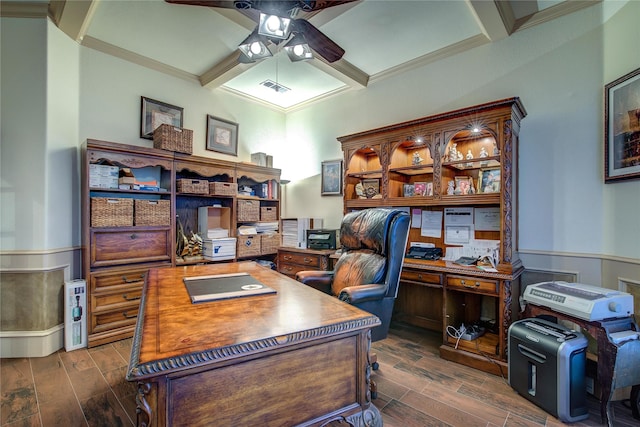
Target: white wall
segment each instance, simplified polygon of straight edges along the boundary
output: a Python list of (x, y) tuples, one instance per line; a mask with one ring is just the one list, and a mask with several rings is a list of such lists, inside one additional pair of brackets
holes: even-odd
[[(4, 250), (13, 249), (18, 250), (43, 248), (45, 244), (42, 238), (46, 233), (46, 218), (47, 214), (44, 204), (47, 188), (42, 184), (46, 181), (45, 168), (47, 159), (46, 134), (47, 113), (46, 108), (47, 68), (46, 64), (47, 42), (47, 20), (34, 19), (2, 18), (0, 27), (1, 35), (1, 116), (1, 185), (0, 198), (1, 220), (0, 247)], [(20, 44), (13, 43), (20, 39)]]
[[(153, 147), (153, 141), (140, 138), (141, 95), (147, 97), (184, 108), (183, 117), (185, 128), (193, 130), (193, 155), (218, 158), (233, 161), (250, 161), (250, 153), (263, 150), (269, 154), (284, 144), (284, 114), (249, 102), (222, 90), (212, 91), (201, 87), (198, 83), (169, 76), (82, 46), (80, 58), (80, 142), (89, 138), (142, 146)], [(207, 113), (239, 124), (238, 157), (206, 150), (206, 119)]]
[[(604, 11), (601, 4), (536, 27), (516, 33), (507, 38), (371, 85), (366, 91), (354, 92), (327, 100), (301, 111), (290, 113), (287, 118), (287, 135), (291, 145), (304, 138), (290, 138), (305, 133), (321, 157), (302, 157), (294, 168), (284, 168), (283, 174), (307, 179), (288, 188), (288, 215), (293, 216), (313, 216), (319, 205), (330, 207), (328, 223), (337, 224), (342, 213), (342, 201), (319, 197), (319, 180), (313, 178), (319, 173), (320, 161), (342, 157), (337, 136), (490, 101), (515, 96), (520, 96), (529, 115), (522, 122), (520, 145), (520, 249), (553, 253), (609, 254), (640, 259), (640, 228), (637, 221), (638, 209), (623, 209), (637, 204), (623, 198), (623, 194), (633, 197), (640, 188), (640, 181), (620, 185), (621, 191), (603, 183), (603, 108), (603, 86), (607, 80), (630, 71), (640, 64), (640, 51), (632, 46), (638, 38), (639, 2), (629, 2), (603, 30)], [(605, 41), (613, 32), (620, 55), (625, 55), (622, 65), (605, 77), (603, 67)], [(308, 194), (315, 194), (318, 204), (310, 203)], [(616, 62), (618, 56), (610, 53), (606, 60)], [(617, 206), (605, 204), (613, 200), (620, 202)], [(308, 201), (300, 204), (291, 203), (296, 199)], [(605, 220), (614, 217), (615, 223)]]

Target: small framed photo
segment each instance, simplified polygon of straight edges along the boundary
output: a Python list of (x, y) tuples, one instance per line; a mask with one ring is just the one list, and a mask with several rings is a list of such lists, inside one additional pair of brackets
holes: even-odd
[(466, 176), (455, 176), (455, 189), (454, 194), (459, 195), (464, 195), (475, 194), (475, 189), (472, 177)]
[(415, 194), (415, 185), (413, 184), (404, 184), (403, 187), (403, 196), (406, 197), (413, 197)]
[(363, 179), (362, 182), (364, 188), (364, 192), (367, 199), (372, 198), (380, 194), (380, 183), (379, 179)]
[(156, 128), (163, 124), (169, 124), (175, 127), (183, 128), (183, 108), (172, 105), (166, 103), (142, 96), (141, 99), (141, 124), (140, 137), (146, 139), (153, 139), (153, 133)]
[(212, 151), (237, 156), (238, 136), (238, 131), (239, 125), (236, 123), (215, 117), (211, 115), (207, 115), (207, 138), (206, 149)]
[(426, 182), (417, 182), (415, 183), (414, 184), (414, 195), (417, 196), (425, 196), (426, 194)]
[(323, 161), (321, 168), (321, 196), (339, 196), (343, 194), (342, 171), (342, 160), (331, 160), (329, 161)]
[(433, 182), (427, 182), (426, 185), (425, 194), (423, 195), (428, 196), (433, 196)]
[(500, 185), (501, 179), (500, 172), (500, 168), (490, 168), (486, 169), (481, 169), (479, 176), (479, 193), (495, 193), (500, 192)]
[(610, 183), (628, 179), (640, 179), (640, 68), (639, 68), (606, 85), (604, 95), (605, 108), (604, 139), (604, 177), (605, 183)]

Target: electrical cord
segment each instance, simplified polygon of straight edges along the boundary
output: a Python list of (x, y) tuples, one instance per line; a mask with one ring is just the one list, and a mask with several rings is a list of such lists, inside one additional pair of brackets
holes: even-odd
[(456, 328), (452, 325), (448, 325), (446, 329), (448, 335), (453, 338), (456, 339), (455, 347), (453, 348), (457, 349), (460, 341), (462, 337), (466, 331), (466, 328), (464, 324), (461, 324), (460, 328)]

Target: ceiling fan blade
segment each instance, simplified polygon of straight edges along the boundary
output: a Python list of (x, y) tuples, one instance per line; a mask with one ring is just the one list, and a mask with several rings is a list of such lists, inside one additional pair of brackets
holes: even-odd
[(210, 7), (227, 8), (234, 9), (238, 8), (236, 5), (237, 1), (229, 0), (165, 0), (165, 2), (175, 4), (188, 5), (205, 6)]
[(319, 10), (334, 6), (352, 2), (359, 0), (298, 0), (298, 4), (301, 10), (306, 12)]
[(318, 29), (306, 20), (302, 19), (297, 19), (293, 21), (295, 31), (303, 33), (309, 46), (317, 53), (330, 63), (332, 63), (342, 58), (345, 52), (346, 51), (334, 42)]

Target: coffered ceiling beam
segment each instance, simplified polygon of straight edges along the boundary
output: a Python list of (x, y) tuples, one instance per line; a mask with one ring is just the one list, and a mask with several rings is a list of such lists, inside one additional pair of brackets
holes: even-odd
[[(466, 0), (466, 2), (481, 28), (484, 35), (491, 41), (496, 41), (510, 36), (512, 25), (508, 25), (508, 17), (503, 16), (501, 12), (510, 12), (510, 7), (507, 2), (501, 2), (506, 4), (502, 10), (495, 1), (477, 0)], [(513, 13), (510, 14), (512, 22), (513, 20)]]
[(86, 34), (87, 30), (92, 19), (99, 0), (52, 0), (50, 3), (50, 13), (52, 18), (60, 30), (61, 30), (76, 42), (81, 42)]

